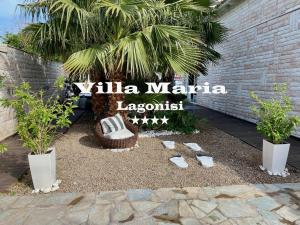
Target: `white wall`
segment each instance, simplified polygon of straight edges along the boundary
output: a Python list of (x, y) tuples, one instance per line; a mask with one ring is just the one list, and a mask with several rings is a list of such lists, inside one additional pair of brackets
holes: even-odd
[[(300, 0), (245, 0), (221, 16), (220, 20), (231, 30), (226, 41), (216, 48), (222, 55), (222, 59), (217, 66), (211, 66), (207, 77), (199, 77), (198, 84), (207, 81), (212, 85), (220, 84), (226, 86), (229, 92), (226, 96), (214, 95), (202, 95), (200, 92), (197, 97), (197, 103), (203, 106), (226, 113), (227, 114), (250, 121), (255, 121), (255, 118), (248, 107), (253, 103), (249, 96), (249, 91), (254, 91), (262, 97), (272, 97), (274, 83), (282, 83), (284, 82), (288, 84), (288, 94), (292, 99), (294, 106), (293, 114), (300, 116)], [(293, 135), (300, 137), (300, 127)]]
[[(53, 83), (56, 77), (63, 74), (63, 70), (61, 64), (54, 62), (47, 62), (40, 59), (24, 52), (4, 45), (0, 45), (0, 75), (4, 75), (9, 83), (14, 84), (18, 84), (24, 81), (29, 82), (34, 90), (39, 90), (42, 88), (46, 91), (45, 94), (49, 96), (53, 91)], [(0, 107), (0, 141), (14, 134), (16, 122), (15, 115), (12, 109), (5, 109)], [(7, 87), (0, 89), (0, 97), (9, 96)]]

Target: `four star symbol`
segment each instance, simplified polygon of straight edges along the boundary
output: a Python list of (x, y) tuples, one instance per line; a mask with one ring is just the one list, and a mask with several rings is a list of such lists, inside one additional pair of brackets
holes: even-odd
[(137, 118), (137, 116), (132, 117), (134, 118), (129, 118), (132, 122), (134, 124), (139, 124), (140, 119), (142, 122), (142, 124), (148, 124), (149, 120), (153, 121), (152, 122), (152, 124), (158, 124), (158, 121), (161, 120), (162, 124), (167, 124), (169, 119), (165, 116), (162, 118), (160, 118), (160, 119), (155, 116), (152, 118), (148, 118), (145, 116), (142, 118)]

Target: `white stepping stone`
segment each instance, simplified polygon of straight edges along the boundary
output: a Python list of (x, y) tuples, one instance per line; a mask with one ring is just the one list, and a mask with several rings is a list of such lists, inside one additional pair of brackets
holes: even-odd
[(173, 141), (163, 141), (162, 144), (163, 144), (165, 148), (170, 149), (175, 149), (175, 142)]
[(209, 156), (201, 155), (196, 155), (197, 160), (200, 162), (203, 167), (208, 168), (212, 167), (214, 166), (213, 157)]
[(186, 146), (191, 150), (196, 152), (199, 151), (203, 151), (203, 149), (196, 143), (182, 143)]
[(184, 158), (180, 155), (176, 155), (172, 157), (170, 159), (168, 159), (178, 167), (181, 168), (187, 168), (188, 166), (188, 165)]

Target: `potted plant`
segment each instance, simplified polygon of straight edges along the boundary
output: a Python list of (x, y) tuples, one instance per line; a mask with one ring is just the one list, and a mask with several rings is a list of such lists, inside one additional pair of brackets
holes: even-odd
[[(59, 95), (55, 94), (51, 97), (45, 100), (43, 91), (33, 92), (29, 84), (25, 82), (15, 88), (15, 93), (12, 98), (0, 99), (0, 105), (7, 107), (11, 107), (15, 110), (17, 121), (17, 132), (23, 142), (23, 146), (27, 148), (31, 151), (28, 156), (29, 163), (33, 184), (36, 191), (42, 190), (40, 191), (48, 192), (56, 182), (56, 154), (55, 149), (52, 145), (56, 132), (58, 128), (68, 127), (71, 123), (69, 116), (73, 113), (74, 103), (77, 99), (72, 99), (72, 101), (62, 104), (59, 103)], [(58, 90), (63, 88), (64, 77), (56, 79), (55, 86)], [(1, 150), (5, 150), (3, 146)]]
[(300, 121), (298, 117), (289, 114), (292, 110), (292, 103), (290, 99), (286, 94), (287, 87), (285, 84), (281, 85), (276, 84), (274, 87), (274, 97), (269, 100), (264, 100), (260, 98), (251, 91), (250, 95), (256, 102), (258, 104), (251, 107), (252, 111), (258, 116), (259, 120), (257, 124), (257, 129), (259, 133), (261, 133), (264, 139), (263, 142), (263, 167), (268, 170), (270, 174), (278, 175), (284, 173), (286, 166), (290, 145), (286, 141), (297, 126), (299, 125)]

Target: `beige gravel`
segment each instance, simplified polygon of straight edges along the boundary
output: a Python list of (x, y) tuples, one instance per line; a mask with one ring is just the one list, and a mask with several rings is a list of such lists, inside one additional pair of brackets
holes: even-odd
[[(155, 138), (139, 138), (139, 147), (128, 152), (114, 153), (109, 150), (100, 148), (93, 134), (93, 124), (86, 118), (82, 118), (79, 122), (72, 126), (68, 132), (57, 140), (55, 144), (57, 151), (57, 163), (58, 179), (62, 180), (59, 192), (92, 192), (138, 188), (148, 188), (155, 189), (163, 187), (222, 186), (223, 185), (257, 183), (273, 183), (300, 182), (300, 173), (290, 168), (291, 175), (285, 178), (277, 177), (271, 177), (259, 170), (261, 155), (260, 151), (221, 131), (215, 128), (208, 128), (198, 134), (188, 135), (179, 135)], [(208, 169), (201, 167), (196, 160), (194, 154), (190, 151), (182, 144), (184, 142), (196, 142), (206, 151), (214, 155), (215, 167)], [(169, 157), (177, 153), (181, 153), (190, 166), (186, 169), (179, 169), (168, 161)], [(21, 193), (30, 192), (30, 177), (27, 176), (22, 183), (12, 187), (12, 192)], [(177, 143), (176, 150), (165, 150), (161, 143), (163, 140), (173, 140)]]

